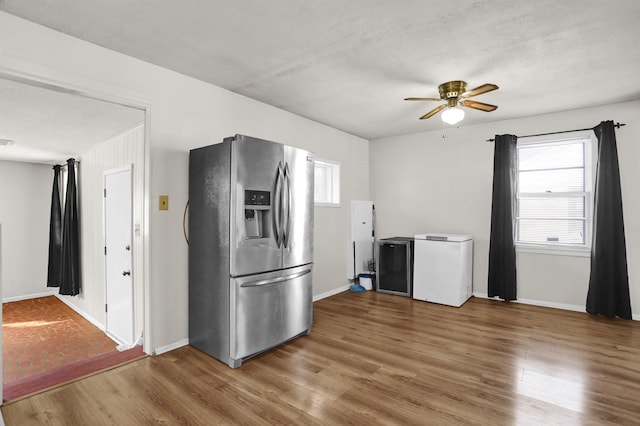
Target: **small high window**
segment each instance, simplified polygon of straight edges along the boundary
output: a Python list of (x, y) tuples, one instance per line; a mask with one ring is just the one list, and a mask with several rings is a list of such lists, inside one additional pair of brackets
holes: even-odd
[(314, 161), (315, 177), (314, 200), (316, 206), (340, 207), (340, 163), (316, 158)]

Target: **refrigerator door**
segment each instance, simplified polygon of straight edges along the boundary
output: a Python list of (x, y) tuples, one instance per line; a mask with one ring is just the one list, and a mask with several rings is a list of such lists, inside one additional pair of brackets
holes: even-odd
[(284, 145), (285, 184), (283, 194), (284, 235), (283, 268), (288, 268), (311, 263), (313, 259), (314, 195), (314, 166), (311, 152)]
[(277, 270), (282, 268), (282, 252), (277, 235), (281, 227), (281, 193), (284, 182), (284, 145), (242, 135), (236, 135), (232, 142), (231, 157), (231, 194), (230, 255), (230, 276), (239, 276)]
[(312, 264), (297, 268), (240, 278), (231, 279), (231, 333), (229, 366), (239, 367), (243, 358), (256, 354), (304, 333), (309, 334), (312, 323)]

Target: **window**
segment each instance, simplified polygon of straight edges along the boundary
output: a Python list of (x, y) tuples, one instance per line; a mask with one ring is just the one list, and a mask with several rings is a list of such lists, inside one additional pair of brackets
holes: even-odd
[(516, 242), (517, 247), (526, 251), (535, 251), (574, 254), (578, 252), (588, 253), (590, 249), (593, 202), (592, 195), (593, 188), (592, 165), (594, 161), (595, 135), (589, 131), (567, 139), (557, 140), (534, 140), (518, 141), (517, 151)]
[(314, 200), (316, 206), (321, 206), (340, 207), (340, 163), (319, 159), (315, 159), (314, 163), (315, 177)]

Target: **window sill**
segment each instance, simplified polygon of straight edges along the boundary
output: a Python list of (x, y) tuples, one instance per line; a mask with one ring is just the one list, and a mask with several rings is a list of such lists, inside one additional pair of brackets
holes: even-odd
[(590, 248), (585, 247), (583, 248), (564, 246), (542, 246), (534, 245), (516, 244), (516, 252), (530, 253), (550, 255), (572, 256), (577, 257), (590, 257), (591, 253)]
[(341, 204), (339, 203), (325, 203), (317, 202), (313, 204), (316, 206), (314, 207), (328, 207), (337, 208), (341, 207)]

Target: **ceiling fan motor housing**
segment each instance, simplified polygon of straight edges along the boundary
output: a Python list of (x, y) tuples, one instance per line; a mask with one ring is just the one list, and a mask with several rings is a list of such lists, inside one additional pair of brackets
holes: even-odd
[(456, 99), (463, 93), (467, 91), (467, 83), (463, 81), (452, 81), (441, 84), (438, 89), (439, 89), (440, 97), (445, 100)]

